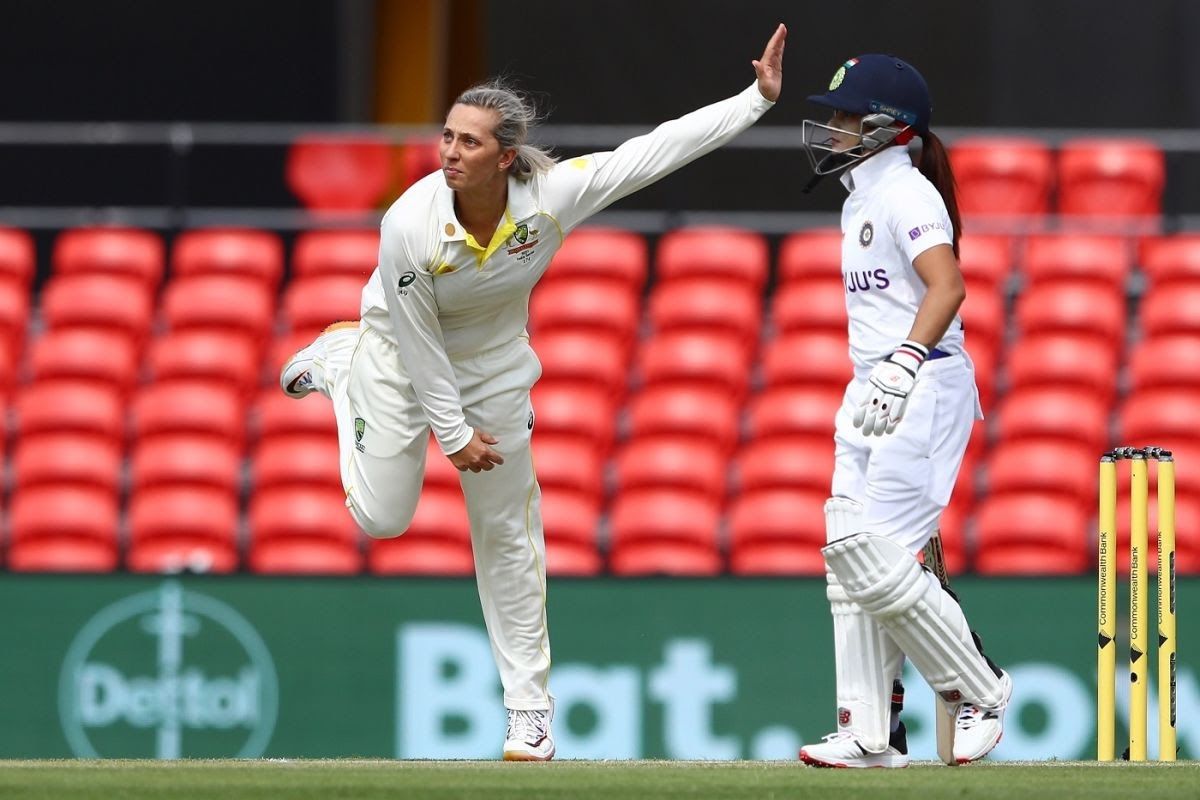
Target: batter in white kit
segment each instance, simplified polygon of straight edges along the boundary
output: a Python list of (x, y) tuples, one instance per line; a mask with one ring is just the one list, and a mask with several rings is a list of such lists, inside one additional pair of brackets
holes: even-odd
[[(954, 719), (953, 761), (965, 763), (982, 758), (999, 742), (1012, 679), (985, 657), (954, 595), (915, 559), (933, 533), (950, 498), (975, 419), (982, 417), (958, 308), (966, 295), (957, 261), (956, 203), (946, 152), (928, 128), (932, 107), (926, 81), (912, 66), (892, 56), (868, 55), (846, 61), (825, 93), (808, 99), (834, 110), (828, 124), (805, 121), (805, 142), (817, 176), (837, 174), (850, 193), (842, 209), (842, 264), (854, 374), (837, 415), (832, 496), (827, 502), (827, 593), (834, 620), (838, 729), (821, 742), (801, 748), (801, 760), (818, 767), (902, 767), (908, 764), (905, 730), (898, 716), (903, 690), (898, 679), (906, 655), (939, 696)], [(923, 137), (921, 168), (914, 167), (906, 146), (916, 136)]]
[(469, 515), (479, 594), (509, 716), (503, 751), (506, 760), (549, 760), (555, 751), (551, 728), (553, 702), (548, 686), (551, 658), (546, 616), (545, 554), (538, 487), (529, 448), (535, 419), (529, 394), (541, 371), (525, 332), (530, 294), (567, 234), (587, 217), (731, 140), (769, 110), (781, 89), (785, 28), (780, 24), (754, 66), (758, 80), (736, 96), (687, 114), (615, 149), (557, 163), (525, 142), (533, 110), (503, 85), (486, 84), (461, 94), (447, 117), (441, 149), (443, 170), (419, 181), (395, 202), (383, 219), (379, 265), (363, 291), (361, 322), (335, 324), (286, 364), (280, 379), (285, 392), (298, 398), (316, 389), (332, 398), (338, 425), (343, 482), (350, 513), (366, 533), (378, 537), (400, 536), (409, 525), (420, 494), (430, 429), (447, 457), (459, 468)]

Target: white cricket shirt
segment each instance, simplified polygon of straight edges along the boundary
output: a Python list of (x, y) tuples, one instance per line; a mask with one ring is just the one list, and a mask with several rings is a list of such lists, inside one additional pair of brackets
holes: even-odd
[[(944, 202), (934, 186), (913, 165), (905, 147), (893, 145), (840, 176), (843, 184), (851, 191), (842, 208), (842, 272), (849, 323), (849, 347), (856, 374), (866, 373), (907, 338), (927, 288), (912, 266), (913, 260), (927, 249), (940, 244), (952, 245), (953, 230)], [(963, 352), (963, 325), (957, 315), (936, 348), (948, 353)]]
[(596, 153), (569, 160), (524, 182), (509, 178), (506, 212), (490, 243), (476, 243), (456, 218), (452, 193), (440, 171), (414, 184), (392, 205), (382, 222), (379, 264), (363, 290), (361, 320), (395, 343), (401, 356), (397, 369), (408, 375), (443, 452), (450, 454), (467, 445), (473, 433), (465, 419), (451, 362), (510, 343), (525, 334), (530, 294), (568, 233), (589, 216), (722, 145), (755, 122), (771, 105), (753, 84), (738, 95), (665, 123), (646, 135), (629, 140), (611, 152)]

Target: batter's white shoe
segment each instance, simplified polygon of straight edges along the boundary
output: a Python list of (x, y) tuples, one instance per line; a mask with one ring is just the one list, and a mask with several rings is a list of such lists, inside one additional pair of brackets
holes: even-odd
[(902, 722), (897, 731), (892, 734), (887, 749), (879, 753), (872, 753), (865, 750), (854, 735), (847, 731), (841, 731), (825, 736), (822, 742), (802, 747), (799, 753), (800, 760), (806, 764), (816, 767), (839, 768), (903, 768), (909, 766), (909, 757), (907, 753), (906, 732)]
[(295, 399), (300, 399), (315, 390), (319, 390), (320, 364), (324, 360), (325, 348), (329, 337), (335, 335), (350, 335), (340, 331), (357, 331), (358, 322), (339, 322), (326, 327), (311, 344), (294, 354), (282, 368), (280, 378), (280, 385), (285, 394)]
[(502, 758), (506, 761), (549, 761), (555, 756), (555, 746), (551, 729), (554, 706), (552, 699), (550, 708), (545, 710), (508, 710), (508, 720)]
[(1004, 715), (1013, 691), (1013, 683), (1007, 672), (1002, 672), (1001, 679), (1003, 690), (1001, 703), (994, 707), (984, 707), (967, 703), (962, 704), (957, 715), (953, 752), (955, 760), (961, 765), (984, 758), (1002, 739)]

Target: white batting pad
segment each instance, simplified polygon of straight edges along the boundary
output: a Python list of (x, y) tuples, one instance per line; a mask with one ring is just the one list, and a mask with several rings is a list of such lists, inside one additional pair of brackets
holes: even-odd
[(929, 684), (948, 705), (969, 702), (988, 707), (1000, 705), (1004, 699), (1002, 685), (974, 644), (967, 621), (960, 607), (941, 587), (936, 578), (924, 570), (907, 549), (885, 537), (869, 534), (861, 534), (826, 546), (823, 551), (827, 565), (841, 584), (849, 600), (857, 604), (880, 624), (911, 660)]
[(864, 507), (856, 501), (843, 497), (831, 497), (824, 503), (824, 511), (827, 533), (827, 542), (831, 543), (845, 538), (853, 534), (862, 532), (861, 525), (864, 513)]
[(903, 653), (884, 629), (856, 604), (850, 601), (834, 574), (827, 570), (827, 593), (833, 620), (838, 730), (851, 732), (867, 752), (883, 752), (888, 747), (890, 730), (890, 707), (893, 682), (900, 671)]

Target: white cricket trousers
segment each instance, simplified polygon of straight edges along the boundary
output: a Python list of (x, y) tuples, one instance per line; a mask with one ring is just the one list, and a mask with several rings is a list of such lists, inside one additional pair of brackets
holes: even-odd
[(853, 499), (863, 505), (863, 529), (895, 541), (917, 554), (938, 527), (939, 517), (949, 501), (976, 418), (982, 418), (972, 364), (965, 354), (925, 361), (903, 416), (893, 433), (868, 437), (852, 424), (853, 415), (869, 388), (868, 375), (858, 375), (849, 383), (836, 416), (835, 453), (832, 496)]
[[(495, 448), (506, 462), (485, 473), (462, 472), (460, 478), (469, 517), (478, 590), (486, 627), (504, 691), (504, 706), (521, 711), (549, 708), (548, 678), (551, 659), (546, 614), (545, 550), (538, 485), (533, 468), (530, 443), (533, 423), (530, 389), (541, 374), (541, 366), (527, 340), (522, 339), (452, 362), (468, 425), (497, 437)], [(422, 489), (430, 428), (394, 345), (372, 328), (361, 322), (356, 336), (331, 336), (324, 356), (324, 387), (331, 397), (337, 421), (342, 479), (350, 512), (363, 531), (378, 539), (401, 535), (410, 524)]]

